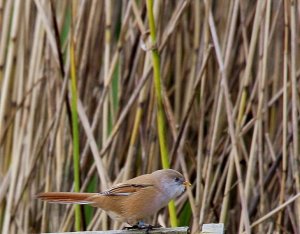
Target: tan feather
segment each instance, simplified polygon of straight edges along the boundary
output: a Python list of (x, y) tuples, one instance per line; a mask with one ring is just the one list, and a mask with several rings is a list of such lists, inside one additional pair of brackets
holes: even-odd
[(46, 193), (41, 193), (37, 195), (37, 198), (42, 199), (40, 200), (56, 203), (61, 203), (66, 204), (64, 203), (81, 204), (91, 204), (94, 202), (90, 200), (87, 199), (93, 196), (97, 195), (97, 193), (83, 193), (63, 192), (44, 192)]

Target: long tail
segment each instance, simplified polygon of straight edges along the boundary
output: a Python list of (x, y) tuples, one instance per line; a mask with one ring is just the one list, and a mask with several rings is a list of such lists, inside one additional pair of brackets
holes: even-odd
[(55, 203), (68, 204), (91, 204), (95, 202), (88, 199), (91, 197), (97, 195), (97, 193), (84, 193), (64, 192), (44, 192), (46, 193), (41, 193), (37, 195), (37, 198), (41, 199), (41, 200)]

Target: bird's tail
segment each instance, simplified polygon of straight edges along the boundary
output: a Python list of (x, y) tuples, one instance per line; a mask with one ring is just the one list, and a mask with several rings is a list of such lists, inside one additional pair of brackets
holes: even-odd
[(37, 195), (37, 198), (42, 200), (54, 203), (69, 204), (90, 204), (95, 203), (92, 201), (88, 199), (91, 198), (91, 197), (97, 195), (97, 193), (84, 193), (66, 192), (44, 192), (46, 193), (41, 193)]

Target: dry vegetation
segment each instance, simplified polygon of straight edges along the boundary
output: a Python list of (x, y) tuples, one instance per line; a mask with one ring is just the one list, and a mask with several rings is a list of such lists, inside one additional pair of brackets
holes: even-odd
[[(74, 230), (74, 206), (45, 204), (35, 199), (35, 194), (42, 191), (73, 191), (76, 187), (82, 191), (98, 191), (106, 189), (112, 184), (130, 177), (162, 168), (162, 158), (173, 168), (181, 171), (193, 184), (192, 189), (175, 203), (179, 225), (190, 225), (193, 231), (199, 230), (201, 223), (224, 222), (228, 233), (272, 233), (276, 231), (300, 234), (300, 195), (299, 120), (300, 55), (299, 51), (300, 3), (296, 0), (276, 0), (254, 1), (243, 0), (221, 1), (155, 1), (153, 8), (157, 38), (156, 44), (149, 38), (149, 9), (144, 1), (115, 1), (2, 0), (0, 5), (0, 230), (4, 233), (23, 233)], [(100, 211), (84, 207), (82, 211), (82, 228), (90, 230), (103, 230), (121, 227)], [(155, 84), (152, 55), (157, 52), (160, 56), (160, 66), (161, 86)], [(168, 208), (158, 214), (158, 222), (170, 226)], [(80, 159), (80, 183), (74, 185), (74, 170)], [(163, 126), (162, 135), (158, 136), (158, 126)], [(76, 140), (76, 125), (79, 131), (79, 144)], [(79, 151), (79, 160), (72, 155)], [(166, 140), (165, 152), (161, 149)]]

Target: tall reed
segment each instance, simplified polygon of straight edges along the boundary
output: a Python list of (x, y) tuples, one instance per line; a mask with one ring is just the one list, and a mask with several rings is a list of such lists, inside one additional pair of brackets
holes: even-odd
[(31, 233), (79, 230), (103, 230), (120, 228), (124, 225), (113, 221), (99, 209), (42, 203), (34, 198), (41, 191), (65, 191), (98, 192), (131, 177), (168, 167), (181, 171), (194, 185), (168, 209), (162, 209), (157, 216), (145, 221), (167, 226), (190, 225), (193, 233), (199, 231), (203, 223), (225, 222), (227, 233), (270, 233), (275, 232), (300, 233), (300, 198), (299, 132), (300, 114), (299, 96), (300, 78), (299, 41), (299, 5), (297, 1), (249, 1), (245, 0), (223, 1), (151, 1), (99, 1), (95, 0), (81, 1), (36, 0), (32, 1), (0, 1), (0, 229), (2, 233)]

